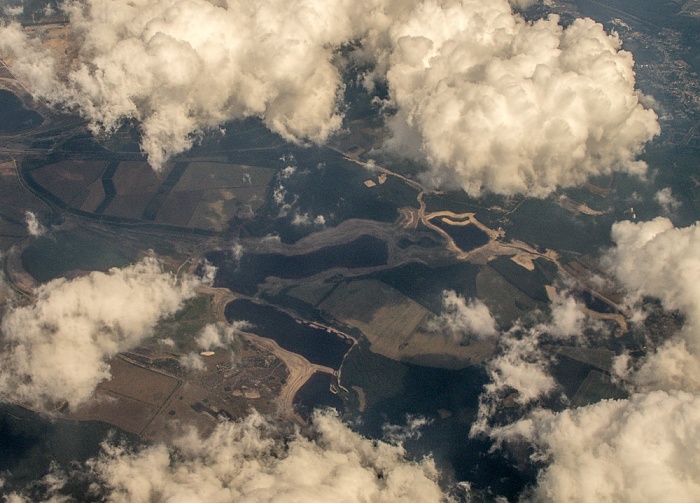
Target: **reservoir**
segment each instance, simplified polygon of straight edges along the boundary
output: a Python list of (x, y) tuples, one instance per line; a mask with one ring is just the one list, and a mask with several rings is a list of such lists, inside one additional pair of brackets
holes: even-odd
[(315, 372), (309, 379), (300, 389), (294, 397), (294, 407), (299, 414), (307, 420), (315, 408), (334, 408), (342, 415), (344, 411), (344, 402), (339, 396), (330, 391), (330, 385), (336, 383), (336, 379), (333, 375), (323, 372)]
[(466, 252), (477, 248), (486, 245), (489, 240), (488, 234), (475, 225), (471, 224), (465, 225), (451, 225), (447, 223), (441, 218), (436, 218), (430, 222), (445, 232), (452, 238), (458, 248)]
[(218, 268), (215, 286), (223, 286), (235, 291), (251, 295), (257, 291), (257, 285), (263, 282), (269, 276), (290, 279), (309, 277), (331, 268), (361, 268), (385, 265), (388, 260), (388, 248), (386, 242), (373, 236), (364, 235), (348, 243), (330, 246), (303, 255), (263, 254), (243, 254), (238, 262), (234, 260), (231, 252), (217, 251), (206, 254), (206, 259)]
[(297, 322), (293, 317), (273, 307), (259, 304), (243, 299), (231, 301), (225, 308), (225, 314), (228, 321), (244, 320), (249, 322), (255, 326), (250, 331), (260, 336), (274, 340), (282, 348), (300, 355), (312, 363), (338, 369), (346, 352), (350, 349), (352, 341), (338, 336), (323, 329)]

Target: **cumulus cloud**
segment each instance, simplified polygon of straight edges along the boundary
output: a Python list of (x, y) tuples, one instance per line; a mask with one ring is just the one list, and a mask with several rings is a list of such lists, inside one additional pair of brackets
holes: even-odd
[(557, 361), (558, 349), (563, 344), (587, 345), (589, 336), (602, 327), (586, 313), (585, 307), (566, 290), (554, 289), (549, 315), (538, 313), (539, 321), (535, 319), (521, 319), (510, 329), (499, 336), (497, 354), (485, 364), (490, 379), (479, 398), (477, 419), (469, 432), (473, 436), (484, 434), (489, 435), (495, 422), (502, 422), (503, 411), (523, 413), (539, 405), (547, 398), (561, 398), (565, 404), (566, 397), (551, 373), (551, 367)]
[(280, 175), (282, 179), (287, 179), (289, 178), (296, 173), (297, 169), (296, 167), (292, 166), (287, 166), (281, 171), (281, 175)]
[(192, 371), (201, 371), (206, 370), (206, 365), (203, 360), (201, 356), (195, 352), (189, 352), (178, 359), (179, 364), (186, 369)]
[(153, 167), (160, 167), (169, 157), (189, 148), (201, 133), (234, 118), (256, 116), (285, 139), (296, 142), (323, 142), (341, 126), (340, 100), (344, 83), (334, 61), (340, 48), (358, 42), (347, 54), (364, 68), (370, 68), (365, 80), (369, 90), (377, 80), (388, 86), (388, 122), (393, 136), (386, 146), (429, 163), (430, 168), (423, 178), (434, 185), (461, 188), (474, 195), (487, 191), (504, 194), (524, 193), (543, 197), (557, 187), (580, 184), (590, 176), (619, 171), (643, 175), (646, 165), (634, 160), (646, 142), (659, 132), (655, 113), (642, 105), (643, 97), (636, 92), (632, 55), (620, 49), (620, 40), (589, 19), (580, 19), (563, 29), (555, 15), (530, 24), (512, 10), (533, 3), (528, 0), (456, 0), (405, 2), (379, 0), (318, 2), (314, 0), (246, 2), (239, 0), (72, 0), (65, 5), (72, 34), (79, 46), (78, 55), (59, 80), (55, 62), (15, 25), (0, 29), (0, 48), (14, 57), (14, 67), (39, 97), (74, 108), (90, 121), (94, 131), (111, 131), (126, 119), (138, 121), (143, 135), (141, 145)]
[(102, 454), (89, 462), (90, 473), (102, 498), (111, 501), (147, 502), (152, 501), (224, 502), (319, 501), (357, 502), (362, 501), (385, 502), (438, 502), (446, 499), (437, 482), (437, 472), (432, 460), (408, 461), (401, 446), (367, 439), (349, 429), (332, 412), (316, 412), (313, 417), (310, 434), (284, 433), (273, 423), (256, 413), (238, 422), (221, 422), (209, 437), (203, 439), (193, 431), (176, 441), (174, 449), (159, 444), (131, 452), (123, 447), (105, 444)]
[(307, 213), (300, 213), (299, 211), (295, 211), (292, 219), (291, 224), (295, 226), (312, 226), (323, 227), (327, 221), (323, 215), (318, 215), (313, 218)]
[[(339, 72), (332, 63), (333, 49), (350, 37), (350, 25), (345, 10), (338, 7), (342, 2), (321, 3), (309, 0), (294, 3), (272, 0), (261, 2), (189, 0), (89, 0), (84, 2), (70, 1), (64, 7), (70, 17), (70, 29), (80, 45), (78, 56), (63, 79), (64, 85), (51, 89), (43, 85), (37, 87), (33, 73), (21, 73), (37, 93), (47, 99), (73, 107), (91, 122), (94, 131), (111, 131), (128, 119), (138, 120), (142, 133), (141, 146), (152, 166), (158, 168), (171, 156), (188, 149), (202, 132), (229, 120), (252, 116), (261, 117), (267, 126), (291, 142), (322, 142), (342, 124), (337, 104), (343, 87)], [(18, 68), (26, 69), (25, 60), (38, 57), (38, 52), (13, 32), (4, 29), (0, 32), (3, 48), (19, 60)]]
[(613, 226), (612, 235), (615, 245), (607, 254), (607, 264), (627, 290), (631, 303), (647, 296), (659, 298), (666, 309), (681, 311), (686, 317), (686, 322), (681, 331), (650, 355), (639, 372), (630, 377), (645, 389), (676, 389), (700, 391), (700, 228), (697, 224), (683, 228), (675, 228), (670, 220), (660, 217), (648, 222), (618, 222)]
[(0, 399), (24, 403), (39, 408), (44, 408), (63, 401), (75, 406), (89, 399), (99, 382), (110, 377), (110, 367), (105, 361), (119, 352), (134, 347), (151, 334), (156, 321), (175, 313), (185, 299), (195, 296), (194, 289), (200, 281), (189, 276), (179, 280), (173, 274), (165, 272), (155, 258), (150, 257), (123, 269), (113, 268), (106, 273), (96, 272), (70, 280), (57, 279), (36, 288), (34, 301), (28, 305), (11, 308), (0, 323), (2, 351), (0, 358)]
[(27, 231), (31, 236), (38, 237), (46, 233), (46, 229), (41, 223), (37, 217), (34, 213), (30, 211), (25, 211), (25, 220), (27, 227)]
[(565, 338), (577, 337), (583, 334), (584, 328), (590, 323), (590, 319), (586, 316), (585, 306), (566, 291), (562, 292), (555, 290), (551, 305), (551, 320), (546, 329), (549, 333), (556, 337)]
[(0, 50), (2, 54), (11, 56), (11, 68), (13, 72), (27, 82), (32, 93), (54, 104), (68, 100), (69, 96), (64, 85), (58, 80), (57, 62), (48, 51), (41, 47), (38, 40), (30, 39), (17, 22), (0, 27)]
[(290, 197), (285, 187), (282, 183), (278, 183), (274, 189), (272, 194), (274, 202), (279, 208), (278, 218), (283, 218), (287, 217), (298, 200), (298, 196), (294, 194)]
[(660, 131), (654, 111), (643, 108), (636, 90), (632, 54), (621, 50), (617, 36), (605, 34), (603, 27), (589, 19), (578, 19), (564, 29), (555, 15), (531, 24), (512, 12), (508, 1), (456, 1), (420, 2), (402, 16), (389, 20), (385, 32), (374, 32), (375, 51), (379, 53), (380, 76), (384, 70), (390, 96), (389, 104), (397, 113), (388, 119), (393, 135), (388, 147), (427, 161), (431, 166), (423, 180), (437, 186), (461, 188), (474, 196), (486, 191), (502, 194), (524, 193), (539, 197), (550, 193), (558, 186), (582, 184), (588, 177), (618, 171), (643, 175), (647, 166), (635, 160), (645, 143)]
[(498, 354), (485, 365), (490, 379), (480, 395), (477, 417), (470, 430), (470, 436), (490, 435), (493, 420), (503, 408), (507, 400), (522, 409), (553, 393), (557, 388), (556, 382), (549, 372), (552, 356), (543, 350), (541, 343), (543, 334), (540, 330), (543, 326), (527, 329), (517, 325), (500, 337)]
[(660, 190), (656, 193), (654, 198), (657, 203), (661, 206), (664, 213), (669, 214), (673, 213), (679, 208), (681, 204), (674, 196), (670, 187), (665, 188)]
[(660, 501), (689, 502), (700, 500), (700, 464), (697, 457), (700, 452), (700, 397), (691, 393), (658, 391), (647, 394), (634, 395), (629, 400), (603, 401), (593, 405), (556, 413), (545, 410), (538, 410), (528, 418), (497, 431), (494, 436), (502, 440), (526, 439), (539, 449), (536, 457), (549, 463), (540, 473), (531, 497), (531, 501), (608, 502), (656, 502)]
[(3, 13), (7, 16), (15, 17), (20, 16), (22, 15), (24, 11), (24, 7), (22, 5), (14, 6), (7, 5), (3, 7)]
[(401, 444), (408, 439), (419, 439), (422, 435), (422, 429), (432, 423), (433, 421), (424, 417), (407, 414), (405, 425), (387, 424), (383, 425), (382, 429), (383, 437), (392, 444)]
[(428, 322), (428, 329), (433, 332), (447, 333), (460, 342), (467, 342), (471, 339), (479, 340), (496, 336), (497, 332), (496, 323), (487, 306), (480, 299), (472, 299), (468, 300), (451, 290), (445, 290), (443, 294), (443, 311), (439, 316), (435, 317)]
[(445, 291), (443, 301), (445, 310), (442, 315), (429, 322), (429, 329), (450, 333), (460, 340), (498, 336), (498, 347), (496, 355), (485, 364), (490, 380), (485, 386), (479, 400), (478, 417), (471, 430), (471, 435), (488, 434), (491, 427), (490, 421), (499, 413), (506, 402), (516, 405), (522, 410), (553, 394), (559, 387), (550, 373), (551, 363), (555, 361), (558, 344), (571, 341), (583, 342), (584, 330), (595, 325), (586, 314), (583, 306), (566, 291), (554, 291), (550, 315), (540, 322), (520, 320), (509, 330), (499, 334), (495, 322), (487, 307), (479, 301), (467, 301), (452, 291)]
[(528, 441), (537, 449), (532, 459), (544, 465), (528, 498), (534, 501), (632, 501), (639, 502), (668, 501), (691, 502), (700, 499), (700, 472), (698, 435), (700, 431), (700, 289), (700, 231), (697, 225), (678, 229), (665, 217), (642, 223), (620, 222), (613, 226), (612, 235), (615, 246), (605, 254), (607, 265), (626, 289), (631, 304), (647, 296), (658, 298), (665, 309), (679, 311), (686, 316), (685, 325), (648, 356), (637, 363), (628, 353), (617, 359), (614, 369), (636, 393), (626, 400), (606, 400), (587, 406), (555, 413), (539, 408), (512, 424), (490, 429), (489, 434), (498, 441)]
[(514, 7), (520, 9), (526, 9), (531, 6), (535, 4), (539, 0), (509, 0), (509, 3)]
[(241, 258), (242, 258), (245, 251), (245, 249), (243, 245), (239, 243), (234, 243), (231, 248), (232, 256), (234, 260), (237, 264), (240, 264)]
[(216, 348), (229, 348), (235, 339), (235, 332), (242, 331), (252, 328), (252, 325), (246, 321), (235, 321), (231, 324), (225, 323), (221, 323), (207, 324), (198, 334), (195, 339), (196, 344), (203, 350), (208, 350)]
[(549, 361), (539, 346), (538, 335), (536, 331), (529, 331), (519, 337), (511, 336), (504, 337), (501, 342), (503, 352), (487, 364), (492, 381), (486, 387), (487, 393), (510, 389), (518, 393), (514, 400), (520, 404), (526, 404), (550, 393), (556, 388), (556, 382), (548, 371)]

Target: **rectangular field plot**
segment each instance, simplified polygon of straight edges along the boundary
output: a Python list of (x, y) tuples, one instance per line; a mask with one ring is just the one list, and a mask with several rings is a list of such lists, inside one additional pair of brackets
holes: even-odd
[(161, 408), (179, 386), (178, 380), (160, 373), (149, 370), (131, 363), (119, 357), (115, 357), (109, 363), (112, 377), (107, 381), (102, 382), (96, 390), (95, 397), (72, 413), (71, 418), (79, 420), (98, 420), (110, 423), (128, 432), (140, 435), (158, 414)]
[(100, 387), (111, 392), (155, 406), (160, 407), (178, 386), (177, 379), (137, 366), (117, 357), (110, 361), (112, 378), (108, 381), (101, 383)]
[(71, 417), (78, 420), (95, 420), (109, 423), (128, 432), (138, 435), (146, 428), (159, 411), (158, 407), (123, 396), (102, 388), (98, 388), (95, 394), (95, 398), (74, 412)]
[(156, 221), (180, 226), (221, 232), (225, 230), (229, 221), (235, 217), (250, 218), (264, 203), (268, 186), (275, 172), (273, 169), (214, 162), (190, 162), (176, 185), (169, 193), (158, 213)]
[(31, 175), (34, 180), (65, 203), (71, 205), (76, 204), (75, 198), (80, 199), (76, 207), (80, 207), (87, 194), (89, 186), (100, 178), (108, 163), (104, 161), (72, 160), (47, 165), (32, 171)]
[(98, 179), (89, 186), (84, 193), (85, 195), (81, 202), (80, 211), (95, 212), (103, 201), (106, 195), (103, 186), (102, 181)]
[(191, 162), (173, 190), (174, 192), (189, 191), (196, 191), (226, 188), (267, 187), (276, 170), (269, 168), (256, 167), (225, 163), (203, 162)]
[(121, 196), (129, 194), (135, 194), (146, 193), (151, 194), (155, 193), (160, 185), (166, 178), (170, 170), (170, 166), (165, 166), (161, 172), (157, 173), (145, 162), (131, 161), (121, 161), (118, 166), (112, 178), (117, 195)]
[(144, 192), (142, 193), (119, 195), (115, 196), (107, 208), (104, 212), (105, 215), (122, 218), (140, 219), (149, 201), (150, 201), (154, 193), (148, 193)]
[(171, 192), (160, 208), (156, 218), (156, 222), (184, 227), (188, 226), (191, 218), (199, 203), (200, 194), (197, 192), (181, 192), (177, 193)]
[(492, 354), (495, 344), (491, 341), (482, 341), (464, 345), (450, 337), (439, 333), (427, 333), (423, 328), (424, 322), (431, 315), (430, 311), (393, 288), (377, 280), (361, 280), (339, 285), (327, 299), (320, 303), (319, 308), (345, 324), (358, 328), (369, 339), (371, 351), (396, 360), (408, 361), (429, 366), (447, 368), (462, 368), (487, 358)]

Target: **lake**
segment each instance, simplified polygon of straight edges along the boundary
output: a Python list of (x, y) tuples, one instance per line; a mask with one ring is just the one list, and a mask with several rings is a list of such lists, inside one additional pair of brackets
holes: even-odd
[(477, 248), (483, 246), (488, 243), (489, 239), (488, 234), (475, 225), (471, 224), (465, 225), (452, 225), (447, 223), (441, 218), (431, 219), (431, 223), (445, 232), (452, 238), (457, 247), (466, 252)]
[(386, 242), (372, 236), (365, 235), (345, 244), (329, 246), (306, 254), (298, 255), (266, 254), (254, 254), (244, 253), (237, 262), (230, 251), (217, 251), (206, 254), (206, 259), (218, 268), (216, 279), (216, 285), (226, 287), (234, 291), (252, 295), (257, 291), (257, 285), (263, 282), (269, 276), (290, 279), (302, 278), (312, 276), (331, 268), (361, 268), (385, 265), (388, 260), (388, 248)]
[(336, 409), (341, 415), (344, 411), (344, 402), (339, 396), (330, 391), (330, 386), (336, 383), (336, 379), (333, 375), (322, 372), (315, 372), (309, 379), (300, 389), (294, 398), (294, 406), (298, 413), (303, 417), (308, 419), (315, 408), (323, 408), (327, 407)]
[(346, 352), (350, 349), (352, 341), (338, 336), (323, 329), (317, 328), (305, 323), (299, 323), (291, 316), (273, 307), (259, 304), (243, 299), (239, 299), (231, 302), (226, 306), (225, 311), (226, 318), (231, 322), (235, 320), (245, 320), (256, 326), (250, 331), (260, 336), (274, 340), (284, 349), (301, 355), (312, 363), (338, 369)]

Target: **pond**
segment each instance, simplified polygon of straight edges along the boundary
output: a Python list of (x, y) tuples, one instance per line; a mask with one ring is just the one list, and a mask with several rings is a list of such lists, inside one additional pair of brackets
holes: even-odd
[(463, 251), (469, 251), (485, 245), (489, 240), (489, 235), (474, 224), (462, 225), (452, 225), (447, 223), (441, 218), (431, 220), (432, 224), (444, 231), (452, 238), (456, 246)]

